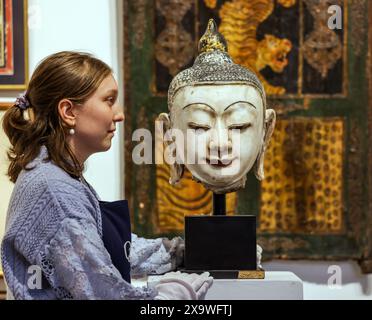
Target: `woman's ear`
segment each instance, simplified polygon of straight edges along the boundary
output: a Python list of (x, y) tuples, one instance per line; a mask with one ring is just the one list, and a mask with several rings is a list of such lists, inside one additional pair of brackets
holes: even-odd
[[(184, 173), (184, 165), (180, 164), (179, 165), (176, 160), (176, 162), (172, 165), (170, 165), (170, 176), (169, 183), (172, 185), (176, 185), (181, 179)], [(171, 122), (169, 114), (165, 113), (161, 113), (158, 117), (157, 121), (163, 122), (162, 123), (161, 129), (162, 128), (161, 136), (165, 138), (167, 133), (171, 128)], [(172, 141), (167, 141), (171, 139), (163, 139), (164, 143), (164, 153), (163, 155), (165, 159), (169, 159), (175, 156), (168, 153), (172, 152), (172, 148), (169, 146), (174, 142)]]
[(264, 179), (264, 158), (266, 150), (268, 146), (275, 127), (276, 119), (276, 114), (274, 110), (269, 108), (266, 112), (265, 116), (264, 135), (262, 145), (256, 161), (254, 171), (256, 178), (260, 181)]
[(74, 126), (76, 122), (76, 116), (75, 107), (73, 103), (69, 100), (67, 99), (63, 99), (59, 102), (58, 107), (58, 111), (59, 115), (63, 122), (65, 124), (70, 127)]

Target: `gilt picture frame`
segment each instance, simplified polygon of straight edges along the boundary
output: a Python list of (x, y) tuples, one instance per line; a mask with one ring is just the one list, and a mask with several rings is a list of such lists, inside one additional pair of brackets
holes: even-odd
[(8, 109), (13, 106), (13, 103), (7, 102), (0, 102), (0, 111), (4, 111)]
[(24, 90), (27, 85), (29, 76), (28, 73), (28, 25), (27, 20), (28, 0), (0, 0), (0, 91), (8, 90)]

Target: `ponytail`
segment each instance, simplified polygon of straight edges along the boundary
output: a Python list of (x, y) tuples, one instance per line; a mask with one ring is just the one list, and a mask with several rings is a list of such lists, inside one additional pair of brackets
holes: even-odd
[[(10, 162), (7, 173), (11, 181), (15, 183), (17, 177), (22, 169), (26, 169), (28, 159), (35, 158), (40, 150), (36, 146), (40, 146), (38, 140), (41, 140), (40, 136), (36, 136), (34, 123), (32, 122), (29, 110), (23, 110), (15, 105), (7, 110), (4, 116), (2, 125), (5, 133), (8, 137), (11, 145), (7, 154), (8, 159)], [(25, 113), (29, 113), (26, 116)]]

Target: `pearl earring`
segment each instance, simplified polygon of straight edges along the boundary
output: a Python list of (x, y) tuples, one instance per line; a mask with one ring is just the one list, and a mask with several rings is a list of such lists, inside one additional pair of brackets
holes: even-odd
[(75, 135), (75, 131), (72, 127), (69, 131), (70, 136), (71, 135)]

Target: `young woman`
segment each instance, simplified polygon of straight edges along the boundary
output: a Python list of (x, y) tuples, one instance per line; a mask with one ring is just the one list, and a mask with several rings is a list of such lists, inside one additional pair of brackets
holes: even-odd
[(34, 73), (27, 90), (6, 113), (3, 120), (3, 127), (12, 145), (8, 153), (10, 163), (8, 174), (11, 181), (15, 183), (7, 215), (6, 230), (1, 249), (2, 266), (10, 294), (16, 299), (198, 299), (204, 296), (212, 281), (208, 274), (192, 275), (173, 273), (153, 288), (135, 288), (130, 283), (130, 274), (163, 273), (175, 269), (182, 255), (182, 242), (179, 238), (146, 240), (131, 233), (127, 201), (105, 202), (100, 200), (97, 194), (83, 177), (84, 163), (92, 154), (109, 150), (118, 123), (125, 119), (118, 102), (118, 87), (111, 70), (106, 64), (88, 54), (73, 52), (61, 52), (50, 56), (41, 62)]

